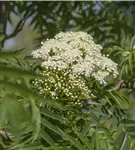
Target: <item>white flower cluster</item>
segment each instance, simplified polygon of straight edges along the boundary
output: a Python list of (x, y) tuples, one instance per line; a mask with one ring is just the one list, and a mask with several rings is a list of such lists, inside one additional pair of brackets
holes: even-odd
[(71, 70), (67, 70), (66, 72), (60, 71), (57, 68), (56, 70), (52, 69), (45, 69), (41, 74), (47, 77), (47, 80), (42, 80), (36, 79), (34, 82), (34, 84), (40, 93), (46, 97), (50, 97), (55, 99), (68, 100), (75, 100), (79, 102), (78, 100), (82, 99), (86, 99), (90, 97), (91, 94), (92, 96), (91, 92), (86, 85), (85, 80), (80, 76), (73, 74)]
[(117, 64), (108, 58), (102, 55), (101, 52), (102, 47), (99, 45), (95, 44), (92, 37), (86, 33), (84, 32), (68, 32), (64, 33), (62, 32), (58, 34), (52, 39), (50, 39), (42, 43), (43, 44), (41, 48), (33, 52), (32, 54), (34, 58), (41, 58), (42, 60), (42, 66), (47, 69), (50, 68), (55, 70), (56, 69), (63, 71), (68, 69), (70, 68), (75, 75), (81, 75), (87, 78), (94, 78), (101, 83), (105, 83), (105, 79), (106, 79), (108, 75), (112, 74), (115, 78), (118, 73), (117, 70)]

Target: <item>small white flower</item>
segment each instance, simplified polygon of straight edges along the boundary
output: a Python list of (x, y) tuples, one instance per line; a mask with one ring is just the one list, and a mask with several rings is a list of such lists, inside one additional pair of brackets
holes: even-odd
[(52, 91), (54, 92), (51, 92), (52, 97), (53, 96), (56, 96), (56, 92)]
[[(53, 73), (53, 80), (48, 80), (49, 83), (47, 83), (46, 87), (49, 91), (51, 89), (50, 86), (53, 86), (54, 90), (58, 89), (57, 90), (65, 93), (65, 95), (69, 96), (73, 99), (79, 98), (78, 97), (77, 92), (74, 90), (78, 87), (83, 96), (88, 97), (91, 95), (91, 92), (86, 85), (86, 80), (82, 77), (89, 78), (94, 78), (102, 84), (106, 84), (106, 80), (109, 75), (112, 74), (115, 78), (118, 74), (117, 69), (117, 64), (107, 57), (106, 57), (101, 53), (102, 47), (94, 42), (92, 37), (88, 34), (85, 32), (68, 32), (64, 33), (62, 32), (58, 34), (52, 39), (49, 39), (44, 42), (42, 42), (42, 44), (41, 48), (31, 53), (34, 58), (38, 58), (42, 59), (41, 67), (42, 66), (47, 71), (42, 73), (43, 75), (47, 75), (48, 77), (52, 76), (51, 72), (47, 72), (50, 70), (52, 71), (55, 70)], [(41, 82), (43, 85), (43, 81), (36, 80), (34, 85), (41, 87)], [(54, 97), (52, 93), (50, 94)], [(53, 83), (53, 85), (51, 84), (50, 83)], [(62, 73), (62, 75), (59, 74)]]
[[(65, 33), (61, 32), (54, 37), (54, 39), (51, 39), (44, 42), (41, 48), (33, 52), (32, 54), (34, 58), (41, 58), (43, 61), (41, 65), (46, 68), (52, 67), (51, 68), (53, 69), (64, 70), (69, 68), (70, 67), (75, 74), (79, 75), (83, 75), (87, 77), (93, 77), (100, 82), (104, 82), (106, 78), (110, 73), (114, 75), (115, 78), (118, 73), (117, 70), (117, 65), (113, 61), (106, 57), (101, 54), (101, 49), (103, 48), (99, 45), (95, 44), (92, 37), (86, 33), (84, 32), (67, 32)], [(98, 73), (97, 70), (103, 72), (103, 75), (102, 73)]]

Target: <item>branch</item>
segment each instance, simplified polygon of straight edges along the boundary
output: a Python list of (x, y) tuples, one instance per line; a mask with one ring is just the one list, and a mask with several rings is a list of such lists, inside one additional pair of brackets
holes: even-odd
[(24, 25), (25, 21), (24, 20), (20, 20), (16, 26), (13, 32), (14, 33), (8, 34), (10, 35), (5, 35), (4, 39), (1, 41), (1, 44), (3, 48), (4, 43), (6, 40), (11, 38), (17, 35), (22, 29)]
[(134, 81), (132, 82), (126, 82), (128, 83), (124, 82), (124, 80), (120, 80), (116, 86), (117, 87), (115, 87), (107, 91), (111, 91), (109, 92), (114, 91), (121, 89), (125, 89), (123, 88), (128, 89), (135, 89), (135, 82)]
[(16, 26), (14, 30), (11, 34), (7, 35), (5, 35), (5, 38), (1, 41), (2, 45), (4, 44), (5, 40), (9, 39), (17, 35), (22, 29), (26, 21), (29, 16), (28, 14), (27, 16), (19, 21)]
[(0, 41), (2, 46), (3, 47), (5, 40), (9, 39), (17, 35), (22, 29), (25, 23), (29, 16), (30, 17), (32, 15), (33, 11), (32, 11), (34, 7), (34, 6), (33, 4), (32, 8), (25, 12), (26, 13), (22, 16), (26, 16), (24, 18), (19, 21), (14, 30), (13, 33), (12, 33), (8, 35), (5, 34), (4, 37), (5, 35), (4, 39), (3, 39)]
[(13, 37), (17, 35), (22, 29), (26, 20), (27, 19), (23, 20), (20, 20), (16, 26), (13, 32), (13, 33), (10, 34), (5, 36), (5, 37), (2, 41), (3, 44), (4, 42), (4, 41)]
[(7, 141), (12, 142), (10, 138), (4, 129), (0, 129), (0, 135), (2, 138), (3, 139)]

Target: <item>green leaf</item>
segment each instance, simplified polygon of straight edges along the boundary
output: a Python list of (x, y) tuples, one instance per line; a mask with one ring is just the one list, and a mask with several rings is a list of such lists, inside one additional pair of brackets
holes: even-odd
[(125, 73), (125, 67), (127, 62), (125, 60), (123, 64), (120, 65), (122, 66), (120, 72), (120, 78), (122, 78), (122, 77)]
[(109, 148), (108, 143), (105, 139), (104, 142), (104, 150), (108, 150), (109, 149), (108, 146)]
[(120, 122), (126, 127), (135, 127), (135, 121), (134, 120), (124, 119)]
[(64, 132), (59, 128), (58, 128), (62, 136), (72, 143), (74, 146), (78, 148), (78, 150), (86, 150), (86, 149), (78, 140), (74, 139), (71, 135), (67, 134)]
[(40, 112), (37, 106), (36, 105), (34, 100), (32, 99), (31, 99), (32, 113), (32, 119), (34, 126), (34, 132), (33, 141), (35, 141), (37, 139), (40, 132), (41, 120)]
[(96, 131), (95, 134), (95, 150), (100, 150), (101, 149), (101, 145), (99, 137), (100, 137), (98, 131)]
[(125, 104), (129, 104), (129, 100), (123, 95), (122, 94), (115, 91), (112, 92), (120, 99), (118, 100), (120, 100)]
[(132, 61), (133, 57), (132, 59), (132, 53), (130, 53), (129, 56), (129, 67), (132, 74), (133, 63), (132, 65), (132, 63), (133, 59)]
[(86, 123), (82, 130), (81, 134), (83, 135), (81, 136), (86, 136), (86, 135), (89, 131), (91, 127), (91, 123), (87, 123), (87, 125)]
[(62, 116), (56, 114), (56, 113), (53, 112), (48, 110), (49, 109), (43, 108), (42, 107), (40, 111), (41, 113), (42, 114), (51, 118), (55, 120), (57, 120), (64, 123), (68, 123), (67, 122), (64, 117), (60, 117)]
[(9, 50), (8, 51), (3, 49), (2, 50), (0, 53), (0, 58), (4, 59), (8, 58), (12, 58), (21, 54), (21, 53), (24, 49), (23, 47), (22, 49), (16, 50), (17, 51)]
[(44, 76), (38, 75), (33, 72), (29, 71), (27, 71), (20, 69), (8, 67), (2, 66), (0, 66), (0, 76), (4, 76), (9, 77), (16, 78), (31, 79), (37, 78), (46, 79), (46, 77)]
[(92, 139), (91, 137), (91, 143), (94, 150), (95, 147), (96, 135), (96, 133), (94, 131), (92, 135), (91, 134)]
[(113, 95), (113, 92), (108, 92), (108, 94), (107, 95), (113, 99), (116, 103), (116, 104), (120, 106), (120, 103), (114, 93)]
[(23, 142), (18, 141), (20, 142), (14, 145), (16, 146), (12, 146), (12, 148), (10, 149), (15, 150), (13, 149), (17, 150), (15, 149), (18, 148), (25, 146), (23, 145), (27, 145), (28, 142), (29, 144), (32, 140), (32, 137), (30, 137), (26, 140), (27, 139), (24, 140), (23, 138)]
[(134, 150), (135, 148), (135, 139), (133, 140), (132, 140), (130, 149), (128, 150)]
[(39, 100), (44, 101), (45, 104), (52, 107), (57, 108), (61, 108), (62, 110), (63, 106), (62, 105), (55, 101), (51, 99), (44, 98), (34, 92), (26, 86), (22, 85), (24, 84), (21, 85), (15, 84), (11, 82), (7, 82), (0, 80), (0, 87), (8, 89), (8, 90), (13, 92), (17, 91), (24, 96), (31, 99), (32, 98), (34, 100)]
[[(16, 137), (20, 137), (17, 139), (21, 138), (21, 134), (25, 133), (24, 132), (24, 128), (26, 132), (32, 131), (31, 130), (31, 128), (29, 128), (31, 122), (30, 117), (29, 115), (21, 104), (16, 98), (15, 96), (11, 95), (6, 95), (5, 97), (1, 98), (1, 103), (0, 112), (2, 116), (3, 117), (4, 117), (4, 121), (3, 119), (1, 120), (0, 118), (0, 126), (5, 125), (7, 121), (8, 123), (8, 124), (12, 130), (10, 131), (12, 131), (12, 135)], [(4, 108), (4, 115), (3, 115), (2, 111), (3, 111)]]
[(71, 150), (71, 148), (67, 148), (66, 146), (52, 146), (50, 147), (46, 147), (45, 150)]
[(54, 145), (55, 147), (55, 144), (53, 140), (48, 134), (49, 133), (45, 132), (46, 131), (42, 129), (40, 135), (41, 133), (41, 137), (48, 143), (53, 147)]
[(24, 146), (19, 149), (21, 150), (34, 150), (43, 149), (45, 147), (40, 143), (30, 143), (32, 144), (27, 144)]
[(119, 148), (119, 150), (127, 150), (127, 142), (128, 138), (127, 133), (125, 133), (123, 139)]
[(59, 135), (61, 135), (61, 133), (56, 126), (52, 124), (52, 123), (48, 121), (44, 118), (41, 118), (41, 124), (43, 125), (52, 131), (58, 134)]
[(131, 40), (130, 44), (129, 48), (130, 46), (130, 49), (134, 49), (133, 48), (135, 44), (135, 35), (134, 35)]
[(83, 143), (85, 144), (88, 149), (89, 150), (94, 150), (92, 147), (92, 146), (89, 140), (80, 133), (76, 130), (78, 129), (73, 128), (73, 129), (75, 133), (80, 139), (82, 142)]

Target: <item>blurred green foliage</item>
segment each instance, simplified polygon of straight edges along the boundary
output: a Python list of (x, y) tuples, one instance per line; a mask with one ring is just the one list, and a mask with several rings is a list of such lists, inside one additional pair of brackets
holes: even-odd
[[(123, 38), (123, 36), (130, 38), (134, 35), (134, 25), (135, 21), (134, 16), (134, 2), (112, 2), (108, 1), (104, 2), (98, 1), (81, 2), (83, 1), (67, 2), (45, 2), (40, 1), (36, 2), (21, 2), (23, 3), (17, 2), (10, 2), (9, 5), (10, 5), (9, 10), (20, 16), (20, 18), (30, 18), (30, 24), (33, 24), (35, 30), (38, 27), (40, 35), (40, 41), (52, 37), (56, 34), (61, 31), (66, 31), (73, 30), (77, 31), (82, 30), (87, 32), (91, 34), (98, 43), (107, 44), (114, 44), (115, 42), (115, 45), (120, 44)], [(9, 14), (9, 19), (11, 19)]]

